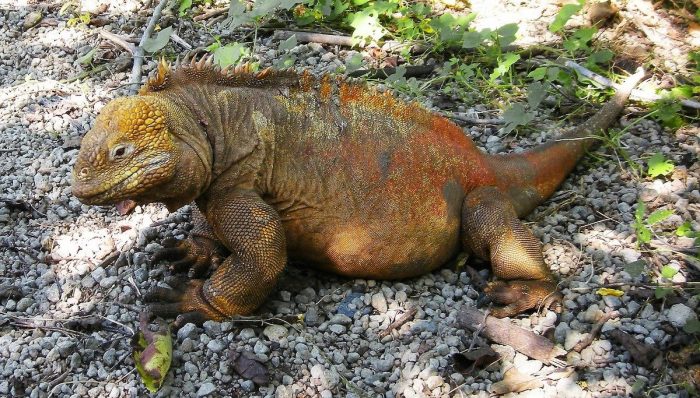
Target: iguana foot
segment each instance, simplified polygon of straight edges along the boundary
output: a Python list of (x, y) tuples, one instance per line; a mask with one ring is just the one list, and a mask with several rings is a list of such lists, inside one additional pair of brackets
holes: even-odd
[(165, 318), (177, 318), (173, 324), (177, 329), (187, 323), (201, 324), (207, 320), (220, 320), (226, 317), (208, 303), (203, 294), (203, 286), (205, 281), (200, 279), (195, 279), (173, 289), (158, 287), (153, 288), (144, 296), (144, 301), (151, 303), (149, 306), (149, 310), (153, 315)]
[(156, 252), (152, 258), (152, 262), (156, 263), (162, 260), (173, 261), (171, 265), (175, 272), (186, 272), (191, 269), (195, 278), (201, 277), (209, 270), (218, 266), (222, 259), (222, 255), (221, 250), (216, 243), (208, 239), (202, 239), (190, 238), (183, 240), (177, 240), (173, 238), (168, 238), (163, 241), (164, 248)]
[(514, 280), (512, 281), (497, 281), (489, 283), (484, 290), (486, 294), (493, 302), (502, 305), (491, 309), (490, 314), (500, 318), (517, 315), (529, 309), (538, 308), (549, 309), (552, 305), (561, 303), (562, 295), (556, 290), (556, 284), (550, 281), (536, 280)]

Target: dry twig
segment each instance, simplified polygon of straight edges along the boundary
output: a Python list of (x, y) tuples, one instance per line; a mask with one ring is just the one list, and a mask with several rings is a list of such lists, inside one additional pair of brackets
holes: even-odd
[(573, 351), (580, 352), (587, 347), (596, 339), (600, 332), (604, 324), (609, 320), (618, 317), (619, 313), (616, 311), (612, 311), (602, 315), (598, 321), (592, 326), (591, 330), (587, 336), (576, 344), (573, 348)]
[(392, 333), (395, 330), (399, 328), (407, 322), (411, 320), (417, 313), (417, 309), (415, 306), (411, 306), (408, 310), (393, 322), (384, 330), (378, 334), (380, 339), (385, 337)]

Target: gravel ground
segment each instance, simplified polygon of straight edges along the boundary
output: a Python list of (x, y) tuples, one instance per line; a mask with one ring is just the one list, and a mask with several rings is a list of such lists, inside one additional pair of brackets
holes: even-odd
[[(654, 228), (658, 239), (676, 246), (688, 246), (689, 242), (670, 233), (687, 220), (699, 231), (698, 128), (686, 128), (672, 134), (649, 120), (632, 126), (619, 143), (635, 163), (659, 151), (677, 166), (670, 177), (635, 178), (611, 151), (598, 150), (598, 159), (589, 158), (562, 187), (559, 194), (528, 217), (528, 224), (543, 242), (546, 261), (562, 279), (564, 312), (519, 317), (512, 322), (540, 333), (553, 332), (554, 340), (568, 350), (584, 337), (600, 314), (615, 309), (621, 315), (604, 324), (602, 336), (581, 352), (567, 355), (568, 373), (518, 354), (508, 346), (495, 346), (503, 360), (467, 376), (455, 370), (450, 356), (472, 347), (472, 334), (457, 327), (454, 320), (462, 307), (476, 305), (479, 294), (470, 283), (469, 275), (452, 267), (406, 281), (349, 280), (291, 265), (277, 290), (259, 312), (261, 316), (305, 314), (304, 324), (246, 327), (230, 322), (206, 323), (202, 329), (189, 324), (176, 333), (171, 371), (157, 396), (396, 397), (489, 396), (489, 387), (514, 365), (521, 373), (542, 376), (545, 386), (513, 396), (629, 396), (636, 385), (668, 397), (684, 395), (673, 385), (672, 370), (661, 372), (635, 365), (630, 354), (605, 335), (617, 328), (656, 348), (666, 349), (682, 338), (681, 326), (697, 315), (698, 297), (654, 300), (628, 285), (657, 282), (655, 273), (632, 277), (624, 269), (624, 265), (644, 258), (652, 271), (661, 263), (679, 269), (672, 282), (683, 282), (689, 277), (685, 262), (674, 253), (638, 250), (633, 225), (637, 200), (645, 202), (649, 210), (672, 209), (675, 214)], [(83, 206), (70, 193), (70, 172), (82, 137), (106, 101), (123, 94), (128, 73), (107, 71), (70, 83), (61, 82), (81, 71), (76, 60), (101, 42), (98, 56), (109, 60), (122, 52), (98, 38), (96, 26), (69, 27), (56, 6), (45, 12), (44, 22), (24, 33), (19, 27), (35, 6), (0, 6), (0, 188), (2, 203), (0, 210), (0, 396), (61, 397), (134, 397), (147, 395), (132, 362), (129, 333), (136, 325), (143, 291), (163, 282), (170, 273), (165, 266), (150, 266), (149, 259), (164, 237), (185, 237), (189, 228), (189, 208), (170, 215), (161, 205), (142, 206), (122, 217), (114, 209)], [(354, 52), (311, 44), (294, 47), (298, 65), (319, 73), (337, 70)], [(488, 152), (520, 150), (551, 137), (552, 133), (531, 134), (525, 137), (499, 136), (497, 129), (479, 126), (466, 130)], [(114, 1), (105, 29), (138, 38), (151, 9)], [(253, 351), (271, 372), (271, 384), (259, 387), (237, 375), (230, 366), (230, 352)], [(193, 46), (207, 45), (212, 37), (200, 26), (181, 20), (175, 29)], [(418, 309), (414, 319), (381, 340), (377, 335), (412, 305)], [(264, 66), (277, 57), (277, 43), (262, 37), (255, 51)], [(598, 296), (598, 287), (621, 282), (624, 296)], [(155, 64), (149, 58), (144, 69), (149, 72)], [(174, 22), (166, 16), (163, 27)]]

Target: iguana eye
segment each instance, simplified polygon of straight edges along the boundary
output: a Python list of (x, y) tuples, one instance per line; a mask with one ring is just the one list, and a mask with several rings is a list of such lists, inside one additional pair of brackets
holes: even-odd
[(133, 148), (131, 145), (125, 145), (121, 144), (116, 146), (111, 150), (110, 155), (113, 160), (119, 159), (129, 155), (132, 152)]

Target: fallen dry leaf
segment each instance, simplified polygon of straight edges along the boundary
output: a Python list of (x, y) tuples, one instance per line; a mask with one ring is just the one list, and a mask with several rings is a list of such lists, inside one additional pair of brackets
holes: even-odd
[(504, 373), (503, 380), (492, 384), (489, 389), (490, 392), (499, 395), (507, 394), (512, 392), (515, 393), (542, 387), (544, 383), (539, 378), (521, 373), (514, 367), (512, 367)]
[(257, 355), (250, 351), (241, 351), (243, 352), (232, 351), (230, 355), (233, 369), (242, 377), (252, 381), (258, 385), (265, 385), (269, 384), (270, 378), (267, 368), (263, 365)]
[(475, 350), (463, 353), (459, 353), (452, 355), (453, 365), (456, 370), (464, 374), (469, 374), (475, 371), (481, 370), (495, 362), (500, 358), (499, 354), (489, 347), (483, 347)]

